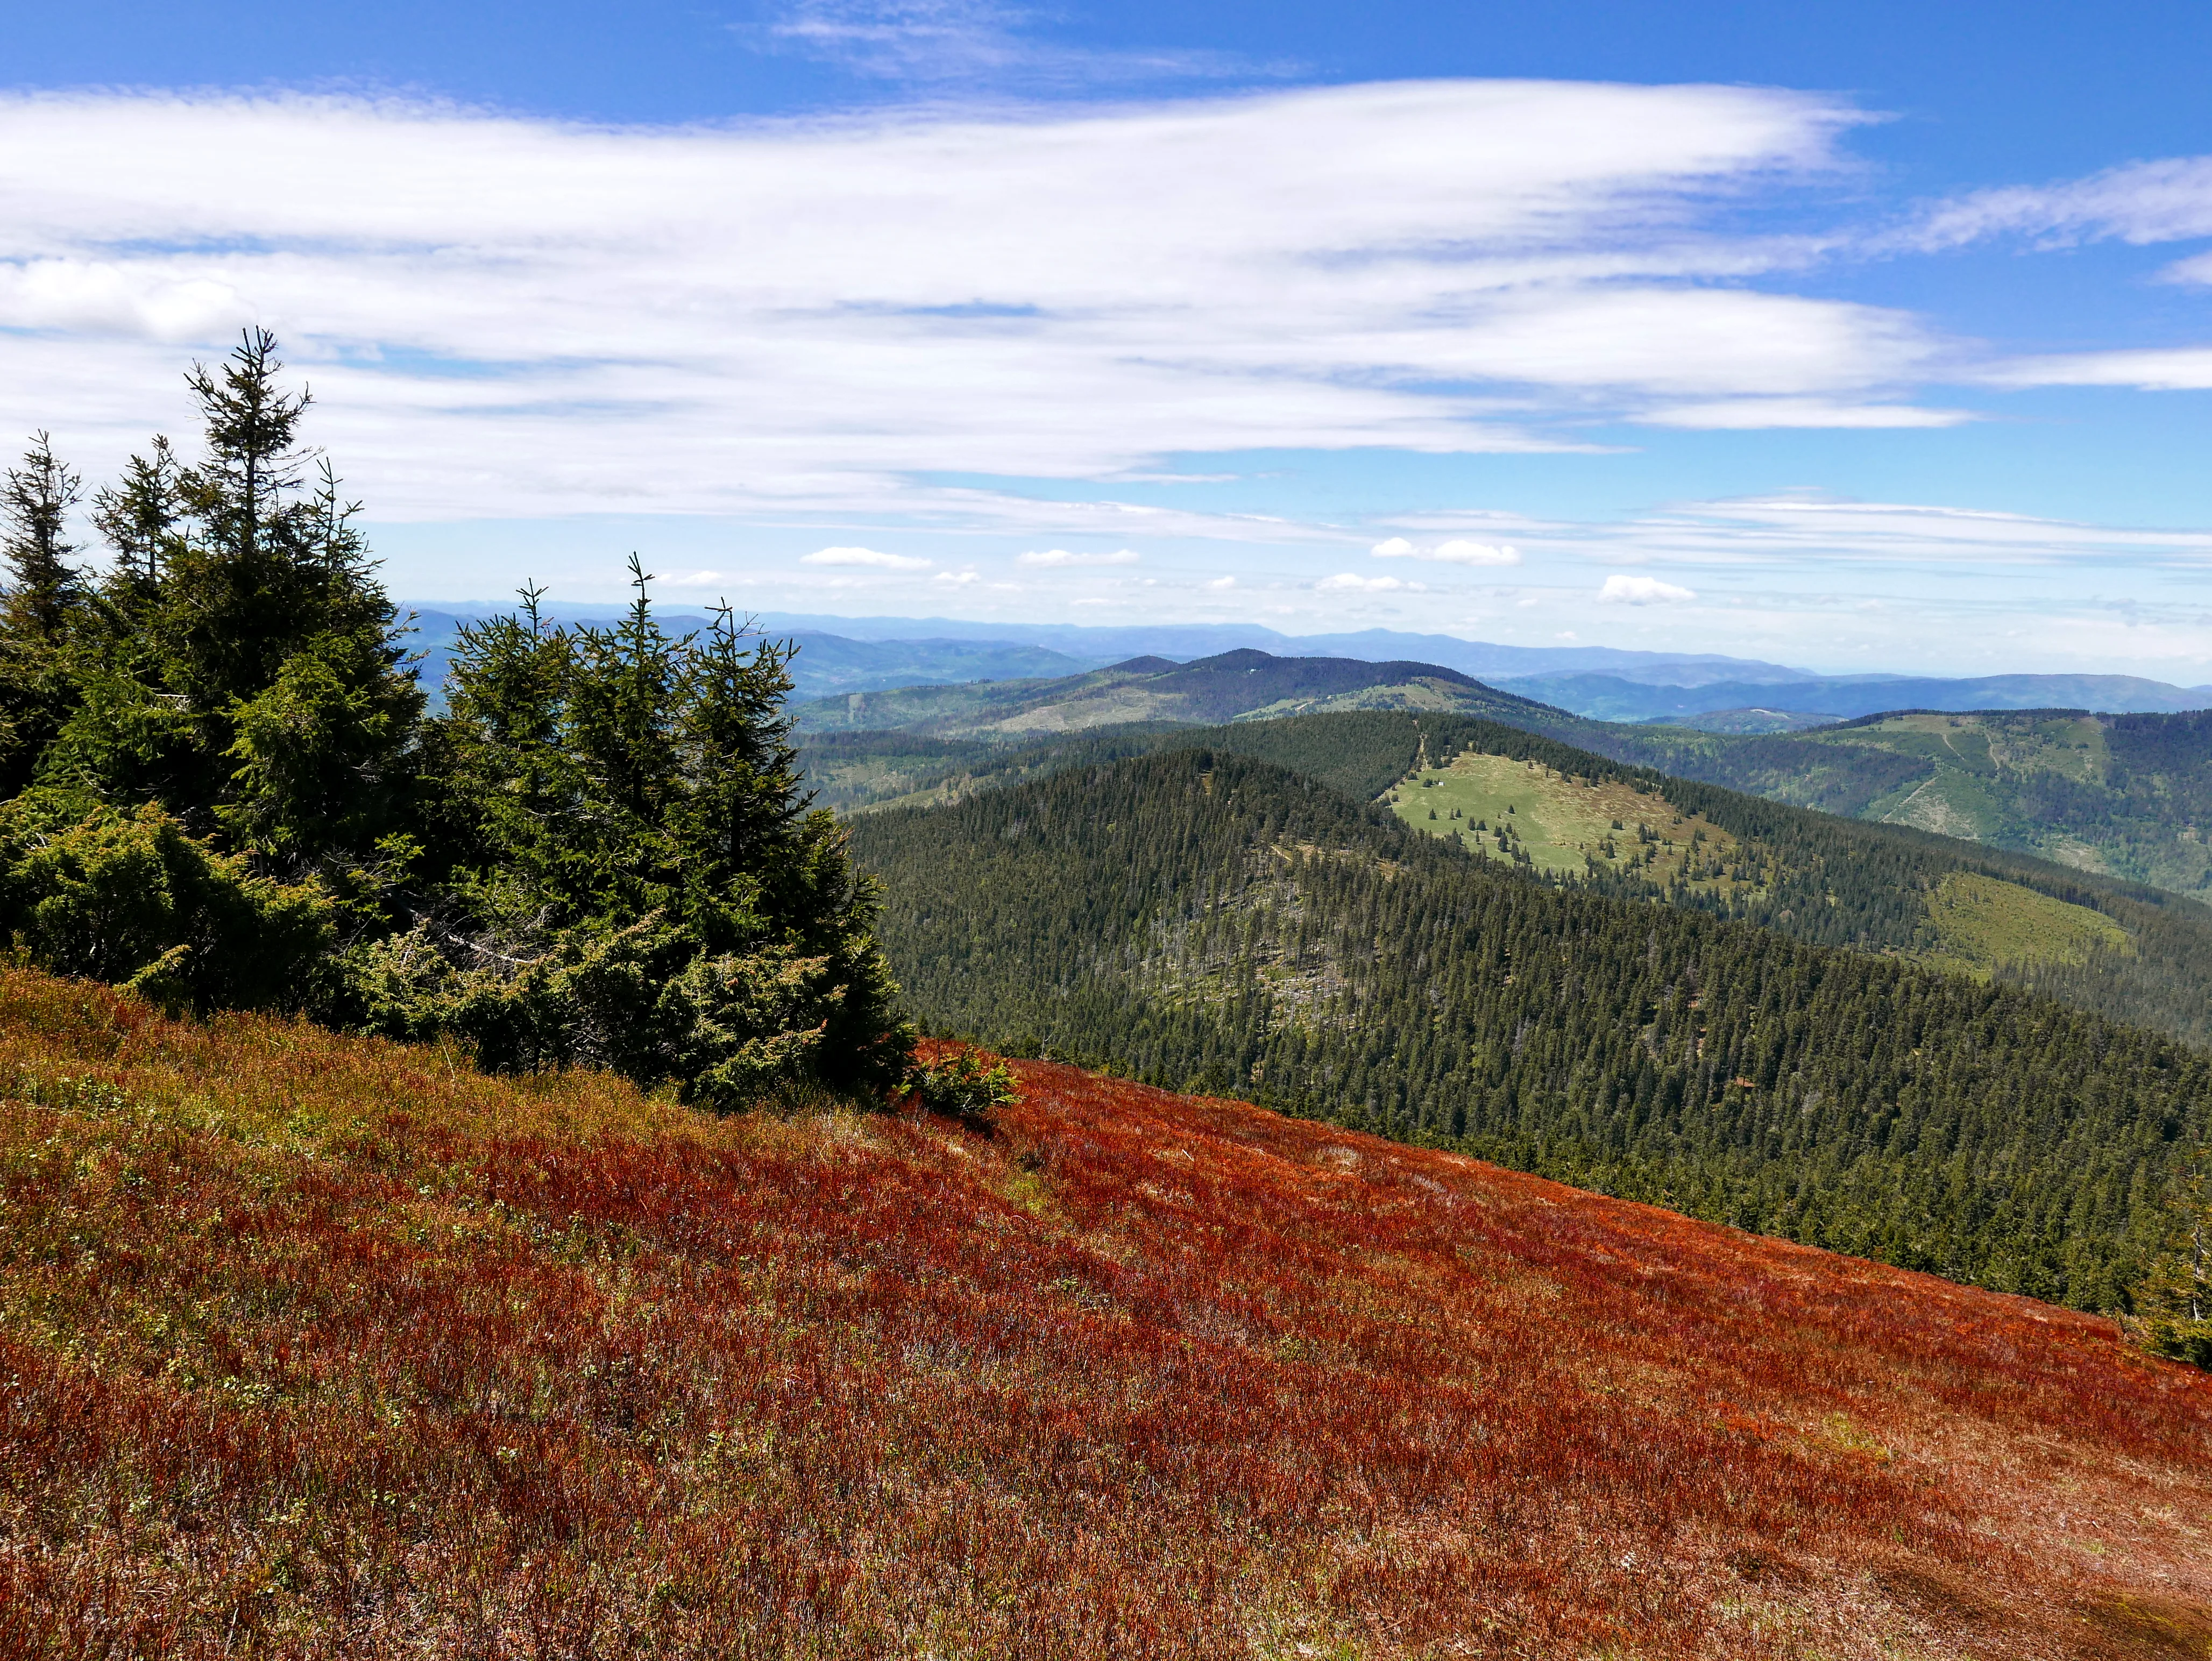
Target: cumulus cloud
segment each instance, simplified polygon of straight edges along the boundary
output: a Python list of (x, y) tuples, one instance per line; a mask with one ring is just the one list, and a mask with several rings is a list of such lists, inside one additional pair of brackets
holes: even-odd
[(1683, 603), (1696, 599), (1696, 593), (1690, 589), (1648, 576), (1614, 573), (1607, 576), (1596, 596), (1601, 603), (1641, 605)]
[(980, 581), (979, 574), (974, 569), (963, 569), (959, 571), (940, 571), (935, 573), (933, 580), (954, 585), (970, 585)]
[(0, 265), (0, 326), (137, 336), (163, 342), (190, 341), (245, 325), (252, 320), (253, 312), (235, 289), (224, 282), (164, 270), (158, 262), (136, 262), (128, 269), (110, 261), (48, 257)]
[(1232, 575), (1226, 575), (1206, 581), (1205, 586), (1211, 590), (1224, 591), (1234, 588), (1237, 585), (1237, 579)]
[(841, 546), (825, 548), (802, 556), (801, 563), (827, 567), (860, 567), (902, 571), (927, 569), (932, 562), (926, 559), (879, 551), (863, 547)]
[(1403, 537), (1392, 536), (1370, 549), (1370, 558), (1409, 558), (1421, 561), (1487, 567), (1508, 567), (1520, 564), (1522, 555), (1513, 546), (1481, 543), (1464, 539), (1449, 539), (1431, 547), (1419, 547)]
[(1140, 561), (1141, 555), (1133, 550), (1125, 549), (1109, 552), (1081, 553), (1060, 549), (1023, 552), (1017, 556), (1017, 564), (1031, 567), (1111, 567), (1135, 565)]
[(1668, 401), (1808, 397), (1863, 403), (1927, 363), (1936, 348), (1902, 313), (1749, 287), (1802, 264), (1802, 249), (1736, 230), (1741, 206), (1820, 173), (1856, 113), (1832, 100), (1770, 88), (1442, 81), (1313, 88), (1255, 96), (979, 113), (907, 108), (833, 121), (659, 130), (591, 127), (392, 100), (86, 94), (0, 97), (0, 400), (19, 427), (52, 426), (95, 467), (181, 410), (177, 345), (214, 350), (246, 316), (275, 327), (322, 399), (316, 428), (380, 517), (432, 518), (641, 511), (927, 514), (942, 525), (996, 511), (985, 494), (919, 482), (934, 473), (1112, 480), (1206, 452), (1388, 446), (1441, 453), (1587, 447), (1578, 423)]

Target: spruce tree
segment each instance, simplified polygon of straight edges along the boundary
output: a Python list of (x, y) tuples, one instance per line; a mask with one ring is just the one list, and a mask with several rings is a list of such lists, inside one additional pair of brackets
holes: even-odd
[(2143, 1347), (2154, 1353), (2212, 1368), (2212, 1157), (2200, 1152), (2190, 1163), (2170, 1192), (2167, 1206), (2169, 1228), (2160, 1252), (2134, 1297), (2136, 1331)]
[(634, 605), (613, 628), (550, 627), (528, 589), (520, 612), (463, 630), (443, 717), (428, 723), (395, 615), (333, 468), (300, 436), (310, 396), (284, 387), (272, 336), (253, 329), (224, 362), (187, 377), (204, 421), (204, 453), (187, 464), (160, 438), (94, 500), (94, 520), (115, 556), (96, 585), (77, 572), (66, 534), (80, 486), (42, 435), (0, 493), (0, 549), (11, 580), (0, 604), (0, 765), (13, 772), (0, 804), (0, 931), (38, 963), (118, 983), (180, 1008), (283, 1003), (345, 1023), (423, 1036), (457, 1032), (492, 1066), (604, 1065), (725, 1107), (801, 1081), (874, 1091), (903, 1077), (912, 1044), (871, 930), (876, 891), (854, 871), (831, 815), (809, 809), (784, 718), (789, 650), (750, 635), (725, 609), (703, 639), (670, 639), (652, 614), (647, 573), (633, 557)]
[(73, 634), (85, 607), (82, 573), (70, 561), (79, 549), (69, 540), (69, 516), (81, 498), (81, 480), (54, 453), (48, 433), (40, 431), (18, 467), (9, 468), (0, 480), (0, 563), (6, 570), (6, 593), (0, 599), (0, 792), (12, 797), (29, 782), (39, 757), (66, 722), (79, 697), (77, 667), (72, 661)]
[(414, 731), (422, 700), (398, 640), (398, 622), (329, 465), (298, 441), (310, 395), (283, 389), (273, 336), (255, 329), (217, 369), (197, 365), (187, 379), (204, 419), (204, 457), (181, 467), (162, 439), (96, 500), (96, 520), (116, 549), (117, 564), (102, 591), (108, 628), (99, 663), (88, 670), (82, 707), (40, 769), (50, 787), (115, 807), (156, 803), (201, 836), (213, 835), (264, 872), (292, 881), (317, 878), (356, 899), (373, 890), (410, 852), (404, 843)]
[(647, 1082), (676, 1080), (688, 1100), (735, 1107), (778, 1083), (807, 1076), (841, 1088), (881, 1088), (903, 1075), (911, 1044), (892, 1009), (896, 992), (871, 932), (876, 891), (853, 870), (832, 816), (808, 810), (784, 714), (789, 650), (750, 636), (723, 609), (705, 637), (669, 638), (652, 615), (647, 573), (633, 556), (630, 613), (612, 628), (548, 627), (529, 588), (519, 613), (465, 627), (451, 659), (445, 714), (433, 723), (427, 749), (438, 782), (430, 858), (441, 876), (409, 934), (367, 953), (359, 979), (369, 1021), (395, 1034), (460, 1031), (495, 1067), (602, 1064)]
[(69, 541), (68, 516), (82, 498), (82, 480), (54, 455), (48, 433), (37, 432), (20, 466), (7, 469), (0, 488), (0, 562), (6, 566), (8, 582), (4, 599), (0, 601), (0, 627), (9, 638), (52, 646), (58, 643), (82, 596), (82, 574), (69, 561), (78, 548)]
[(102, 488), (94, 497), (94, 522), (116, 554), (116, 563), (107, 586), (109, 597), (137, 610), (158, 596), (163, 574), (173, 563), (179, 549), (185, 507), (182, 497), (183, 469), (166, 436), (155, 435), (149, 455), (131, 457), (120, 482)]

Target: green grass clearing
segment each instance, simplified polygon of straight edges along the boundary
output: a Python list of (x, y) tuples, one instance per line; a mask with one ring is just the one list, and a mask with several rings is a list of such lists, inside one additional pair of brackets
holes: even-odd
[(1443, 767), (1421, 767), (1384, 794), (1383, 803), (1409, 825), (1500, 863), (1523, 864), (1547, 874), (1582, 875), (1598, 866), (1619, 874), (1639, 874), (1656, 887), (1674, 882), (1732, 886), (1750, 877), (1731, 875), (1741, 851), (1735, 838), (1700, 817), (1682, 815), (1668, 802), (1619, 781), (1589, 781), (1509, 757), (1466, 753)]
[(1940, 937), (1937, 949), (1919, 955), (1932, 966), (1970, 973), (1984, 979), (2000, 964), (2081, 963), (2099, 949), (2132, 955), (2132, 941), (2119, 924), (2099, 912), (1988, 876), (1954, 871), (1929, 897), (1929, 911)]

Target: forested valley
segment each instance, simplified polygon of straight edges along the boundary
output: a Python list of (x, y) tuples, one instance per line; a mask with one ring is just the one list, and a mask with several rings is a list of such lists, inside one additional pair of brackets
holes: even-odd
[(1013, 1050), (1122, 1067), (1147, 1080), (1236, 1094), (1790, 1238), (2086, 1307), (2123, 1307), (2172, 1227), (2166, 1200), (2212, 1124), (2212, 1064), (2197, 1049), (2023, 990), (1788, 937), (1748, 923), (1589, 889), (1563, 889), (1473, 859), (1309, 777), (1222, 749), (1185, 749), (1079, 767), (940, 807), (888, 809), (854, 821), (855, 857), (888, 885), (882, 932), (916, 1011), (931, 1027)]
[(2086, 954), (2039, 952), (2037, 941), (1982, 966), (1985, 974), (2044, 991), (2074, 1006), (2204, 1044), (2212, 1043), (2212, 910), (2166, 892), (1906, 827), (1867, 823), (1761, 798), (1577, 749), (1516, 726), (1460, 715), (1364, 710), (1200, 728), (1135, 725), (1010, 746), (887, 733), (813, 736), (802, 752), (811, 781), (841, 810), (865, 817), (893, 802), (923, 806), (1085, 765), (1194, 744), (1273, 761), (1361, 802), (1375, 800), (1421, 766), (1475, 753), (1522, 761), (1579, 784), (1620, 782), (1651, 797), (1651, 813), (1703, 820), (1733, 839), (1727, 881), (1700, 882), (1658, 879), (1649, 867), (1592, 865), (1541, 876), (1552, 883), (1606, 894), (1653, 896), (1675, 906), (1749, 921), (1814, 943), (1932, 960), (1945, 955), (1932, 900), (1949, 878), (1973, 876), (2110, 918), (2125, 938)]

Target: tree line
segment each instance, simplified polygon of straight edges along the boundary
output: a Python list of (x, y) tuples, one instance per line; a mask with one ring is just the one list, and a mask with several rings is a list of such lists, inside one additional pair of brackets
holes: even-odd
[[(638, 561), (629, 614), (611, 627), (550, 621), (533, 588), (515, 612), (463, 630), (439, 710), (428, 708), (396, 614), (332, 467), (301, 439), (309, 395), (285, 388), (273, 338), (257, 329), (222, 363), (187, 377), (204, 428), (200, 454), (188, 459), (161, 437), (91, 495), (41, 433), (0, 493), (0, 928), (36, 963), (123, 985), (176, 1008), (288, 1008), (346, 1028), (407, 1037), (458, 1035), (492, 1067), (599, 1064), (720, 1106), (801, 1083), (874, 1089), (903, 1076), (911, 1040), (872, 926), (876, 900), (830, 814), (809, 808), (785, 716), (789, 649), (754, 635), (725, 607), (702, 635), (672, 638), (656, 623)], [(82, 509), (106, 546), (102, 559), (70, 540)]]

